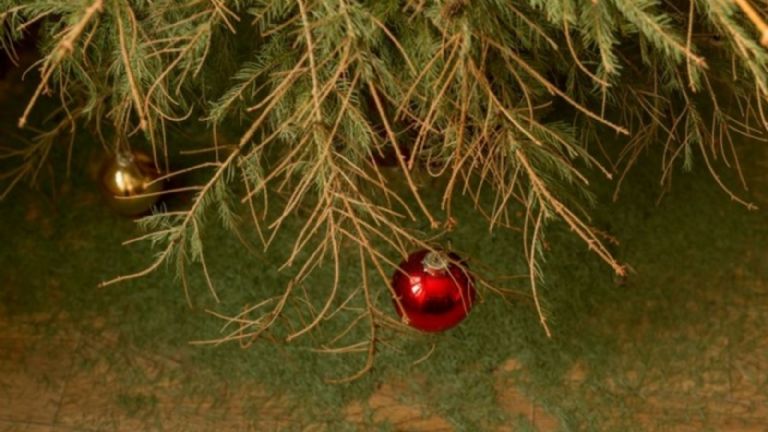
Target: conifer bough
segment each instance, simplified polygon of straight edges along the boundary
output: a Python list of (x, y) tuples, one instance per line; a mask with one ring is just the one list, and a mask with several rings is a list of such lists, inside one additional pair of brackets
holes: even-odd
[[(85, 127), (110, 148), (113, 141), (130, 139), (134, 146), (146, 146), (169, 178), (199, 170), (207, 180), (182, 189), (196, 194), (188, 209), (158, 212), (139, 221), (148, 232), (134, 241), (150, 241), (159, 251), (145, 270), (106, 281), (104, 285), (145, 275), (166, 264), (175, 265), (186, 292), (186, 268), (199, 264), (213, 296), (218, 299), (206, 261), (201, 233), (211, 212), (236, 234), (245, 225), (238, 222), (241, 204), (265, 249), (298, 216), (302, 228), (288, 231), (292, 245), (282, 270), (290, 273), (291, 281), (279, 295), (263, 298), (234, 316), (211, 312), (227, 321), (220, 342), (236, 340), (245, 345), (268, 331), (293, 341), (339, 315), (356, 315), (347, 329), (317, 349), (323, 352), (362, 352), (368, 357), (356, 378), (372, 367), (377, 340), (403, 326), (379, 308), (377, 293), (388, 288), (391, 269), (415, 247), (434, 248), (434, 237), (457, 226), (451, 208), (458, 199), (470, 202), (492, 229), (520, 229), (535, 307), (547, 333), (551, 333), (536, 289), (544, 226), (559, 219), (620, 276), (625, 270), (605, 244), (611, 239), (591, 225), (582, 204), (591, 200), (586, 169), (619, 188), (627, 172), (646, 149), (661, 155), (660, 182), (667, 185), (677, 165), (688, 169), (699, 160), (730, 198), (753, 209), (717, 172), (733, 168), (746, 188), (738, 160), (735, 135), (763, 141), (768, 122), (765, 111), (768, 77), (766, 2), (741, 0), (530, 0), (526, 3), (497, 0), (372, 0), (154, 0), (0, 0), (0, 47), (15, 60), (15, 45), (37, 25), (41, 58), (34, 66), (41, 78), (18, 123), (24, 128), (42, 108), (40, 98), (51, 97), (60, 115), (35, 126), (44, 130), (22, 148), (3, 150), (3, 158), (16, 158), (19, 164), (1, 176), (4, 196), (19, 181), (34, 181), (59, 137)], [(173, 129), (208, 126), (214, 144), (209, 148), (178, 148)], [(281, 332), (275, 326), (285, 309), (305, 305), (310, 318)], [(333, 267), (328, 290), (313, 291), (304, 282), (320, 265)], [(167, 170), (179, 151), (210, 155), (206, 162), (174, 171)], [(362, 274), (358, 287), (339, 284), (343, 266), (353, 255)], [(228, 145), (218, 141), (216, 130), (239, 131), (239, 140)], [(504, 293), (491, 278), (477, 281), (489, 292)], [(393, 155), (394, 169), (377, 163), (385, 153)], [(364, 340), (350, 344), (344, 339), (361, 332)], [(438, 178), (425, 188), (423, 176)]]

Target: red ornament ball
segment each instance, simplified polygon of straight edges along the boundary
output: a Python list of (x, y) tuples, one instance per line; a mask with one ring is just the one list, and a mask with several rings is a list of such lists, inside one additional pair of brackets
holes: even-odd
[(471, 275), (457, 263), (461, 259), (455, 254), (438, 251), (420, 250), (409, 255), (407, 259), (401, 263), (392, 278), (392, 286), (397, 299), (394, 299), (395, 309), (405, 323), (417, 329), (428, 332), (438, 332), (451, 328), (463, 320), (469, 312), (475, 300), (476, 294)]

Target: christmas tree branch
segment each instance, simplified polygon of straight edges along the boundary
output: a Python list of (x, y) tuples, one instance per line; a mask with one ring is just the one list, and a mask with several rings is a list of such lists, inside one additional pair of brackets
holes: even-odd
[(536, 259), (535, 257), (539, 248), (539, 236), (544, 214), (544, 210), (543, 208), (539, 210), (534, 227), (531, 241), (531, 245), (529, 249), (528, 263), (529, 271), (529, 277), (531, 285), (531, 292), (540, 321), (541, 324), (548, 338), (552, 338), (552, 334), (547, 323), (547, 319), (543, 312), (540, 302), (537, 287), (537, 280), (540, 276), (537, 269)]
[[(171, 253), (178, 243), (183, 240), (184, 233), (191, 223), (198, 215), (197, 213), (201, 208), (208, 193), (216, 184), (223, 174), (236, 159), (241, 154), (240, 149), (247, 145), (253, 137), (261, 123), (272, 108), (284, 90), (284, 86), (282, 85), (275, 90), (272, 96), (273, 103), (266, 108), (264, 113), (255, 120), (250, 127), (241, 138), (237, 148), (233, 150), (225, 160), (219, 164), (217, 169), (214, 174), (203, 187), (199, 191), (195, 200), (189, 210), (182, 215), (184, 215), (180, 223), (176, 226), (172, 236), (169, 239), (167, 246), (152, 265), (146, 269), (136, 273), (117, 277), (99, 284), (103, 287), (128, 280), (144, 276), (150, 273), (159, 267), (166, 259), (170, 257)], [(289, 73), (283, 82), (285, 86), (292, 81), (293, 74)], [(295, 74), (301, 64), (299, 64), (291, 71)]]
[(587, 244), (591, 250), (599, 256), (612, 268), (617, 275), (622, 276), (626, 275), (626, 268), (617, 262), (595, 234), (592, 229), (585, 224), (563, 204), (551, 194), (537, 174), (536, 171), (530, 163), (522, 149), (516, 149), (515, 154), (516, 158), (523, 166), (531, 182), (533, 189), (539, 197), (542, 204), (550, 206)]
[(654, 14), (649, 11), (656, 2), (652, 0), (622, 0), (613, 2), (616, 6), (630, 22), (634, 23), (639, 31), (650, 41), (663, 50), (671, 54), (676, 54), (681, 57), (688, 59), (696, 66), (702, 68), (706, 68), (706, 62), (704, 58), (694, 53), (690, 47), (680, 41), (678, 36), (673, 31), (668, 18), (665, 14), (661, 13)]
[(62, 136), (66, 133), (70, 134), (69, 144), (70, 148), (70, 155), (76, 132), (76, 119), (81, 116), (83, 110), (78, 108), (64, 116), (48, 131), (40, 131), (28, 142), (24, 139), (20, 140), (27, 146), (22, 149), (0, 149), (0, 159), (13, 158), (18, 158), (22, 161), (14, 168), (4, 173), (0, 173), (0, 180), (10, 179), (8, 186), (0, 194), (0, 200), (6, 197), (21, 180), (27, 178), (30, 183), (35, 183), (55, 144), (60, 143)]
[(613, 129), (617, 132), (625, 135), (629, 135), (629, 131), (624, 127), (617, 125), (591, 110), (573, 99), (544, 77), (525, 61), (517, 55), (507, 48), (490, 38), (484, 37), (483, 40), (487, 42), (492, 46), (496, 48), (504, 55), (518, 65), (546, 88), (550, 93), (555, 94), (561, 97), (574, 107), (589, 117)]
[(82, 18), (74, 25), (69, 27), (54, 50), (46, 58), (41, 68), (41, 80), (18, 122), (18, 128), (25, 128), (29, 116), (38, 98), (47, 87), (49, 81), (54, 71), (64, 59), (74, 51), (76, 42), (87, 26), (94, 17), (103, 10), (103, 0), (94, 0), (92, 4), (84, 10)]
[(410, 189), (419, 206), (429, 222), (431, 227), (435, 228), (440, 225), (431, 214), (424, 203), (412, 178), (399, 144), (395, 134), (387, 119), (387, 115), (384, 109), (376, 87), (372, 82), (368, 82), (368, 86), (379, 116), (396, 155), (397, 161), (404, 175)]
[[(133, 99), (133, 105), (139, 119), (139, 126), (142, 130), (146, 130), (147, 126), (147, 118), (144, 109), (143, 97), (136, 81), (133, 71), (130, 58), (135, 51), (129, 54), (129, 50), (126, 46), (125, 33), (123, 27), (122, 19), (120, 11), (121, 7), (117, 0), (113, 0), (114, 8), (118, 31), (120, 46), (120, 51), (123, 64), (130, 88), (131, 95)], [(136, 33), (136, 19), (129, 5), (127, 8), (130, 24), (131, 22), (132, 33)]]
[(369, 339), (367, 342), (367, 354), (365, 363), (359, 371), (349, 376), (342, 378), (327, 380), (331, 383), (336, 383), (336, 384), (353, 381), (361, 377), (369, 371), (373, 367), (376, 348), (376, 335), (377, 329), (375, 319), (375, 309), (373, 305), (371, 291), (368, 282), (368, 276), (365, 253), (362, 244), (358, 249), (358, 253), (360, 260), (361, 277), (367, 310), (367, 313), (360, 316), (367, 316), (369, 324)]
[(310, 72), (312, 83), (312, 96), (315, 107), (315, 113), (318, 123), (322, 121), (322, 114), (320, 110), (320, 101), (318, 91), (317, 72), (315, 62), (314, 51), (310, 26), (308, 20), (304, 4), (302, 0), (296, 0), (299, 6), (304, 32), (307, 47), (307, 51), (309, 62)]
[(608, 82), (600, 78), (594, 74), (580, 61), (575, 49), (572, 39), (571, 40), (569, 25), (567, 20), (563, 20), (563, 34), (566, 41), (566, 44), (573, 59), (578, 68), (603, 88), (603, 92), (604, 90), (611, 85)]
[(768, 24), (747, 0), (733, 0), (755, 26), (760, 34), (760, 42), (764, 47), (768, 47)]

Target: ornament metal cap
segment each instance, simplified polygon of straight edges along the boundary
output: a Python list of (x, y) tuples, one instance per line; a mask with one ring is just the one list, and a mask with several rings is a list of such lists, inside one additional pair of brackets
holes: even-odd
[(450, 264), (449, 260), (445, 254), (439, 251), (429, 251), (422, 260), (422, 264), (424, 268), (424, 270), (432, 274), (440, 273), (448, 270)]
[(115, 157), (115, 161), (118, 166), (122, 167), (126, 167), (130, 166), (134, 164), (135, 158), (133, 154), (129, 151), (123, 151), (121, 150), (116, 152)]

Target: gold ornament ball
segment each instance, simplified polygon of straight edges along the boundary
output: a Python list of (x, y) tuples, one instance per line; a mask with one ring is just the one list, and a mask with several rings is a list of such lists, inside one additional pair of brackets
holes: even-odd
[(135, 151), (119, 152), (105, 161), (100, 172), (101, 183), (107, 199), (112, 207), (120, 213), (129, 216), (136, 216), (148, 211), (160, 197), (160, 193), (164, 188), (162, 181), (155, 181), (161, 176), (155, 168), (153, 161), (148, 155)]

